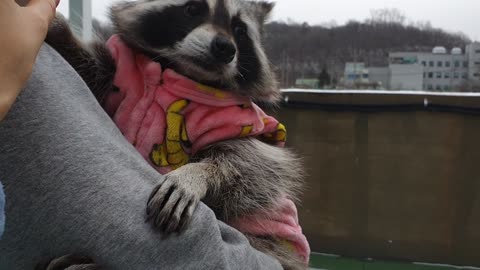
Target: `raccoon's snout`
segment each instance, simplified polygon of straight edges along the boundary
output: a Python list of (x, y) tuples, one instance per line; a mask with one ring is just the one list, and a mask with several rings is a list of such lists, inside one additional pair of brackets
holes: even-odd
[(237, 51), (235, 45), (228, 39), (222, 36), (218, 36), (213, 39), (211, 46), (211, 52), (214, 57), (214, 59), (218, 62), (222, 64), (227, 64), (231, 63), (234, 59), (236, 55)]

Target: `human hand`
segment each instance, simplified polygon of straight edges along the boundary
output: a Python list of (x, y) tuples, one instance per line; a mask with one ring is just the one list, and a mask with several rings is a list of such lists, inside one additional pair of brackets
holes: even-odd
[(37, 55), (48, 31), (49, 26), (55, 15), (55, 10), (60, 0), (32, 0), (23, 7), (13, 0), (2, 0), (0, 3), (0, 120), (2, 120), (5, 116), (18, 95), (23, 85), (30, 75)]

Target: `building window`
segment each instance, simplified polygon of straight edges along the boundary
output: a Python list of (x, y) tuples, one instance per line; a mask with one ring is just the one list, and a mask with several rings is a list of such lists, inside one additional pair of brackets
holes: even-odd
[(445, 72), (444, 75), (445, 80), (446, 79), (450, 78), (450, 72)]
[(480, 77), (480, 73), (474, 73), (473, 76), (476, 77)]
[(450, 86), (448, 85), (444, 85), (444, 86), (443, 90), (446, 91), (450, 90)]
[(426, 61), (422, 61), (422, 64), (425, 68), (427, 65)]
[(403, 60), (402, 64), (414, 64), (418, 63), (418, 61), (417, 57), (405, 57)]
[(450, 67), (451, 66), (451, 62), (450, 61), (446, 61), (445, 64), (446, 67)]
[(429, 61), (429, 65), (430, 67), (434, 67), (434, 61)]
[(442, 78), (442, 73), (441, 72), (437, 72), (436, 74), (436, 78)]
[(423, 78), (426, 78), (427, 77), (427, 73), (425, 71), (423, 74)]
[(433, 85), (429, 84), (427, 88), (429, 90), (433, 90)]
[(454, 62), (454, 66), (456, 67), (460, 67), (460, 60), (459, 62), (458, 60)]
[(480, 54), (480, 50), (475, 50), (475, 53)]
[(480, 61), (476, 61), (478, 62), (475, 62), (475, 65), (480, 65)]
[(428, 78), (433, 78), (433, 72), (429, 72), (428, 74)]
[(394, 57), (396, 58), (392, 58), (391, 61), (393, 64), (403, 64), (403, 57)]
[(442, 89), (441, 85), (436, 85), (436, 90), (441, 91)]
[(454, 72), (454, 78), (457, 79), (459, 78), (459, 73), (458, 72)]
[(462, 72), (462, 79), (468, 79), (468, 73), (464, 72), (463, 74)]
[(438, 61), (437, 63), (437, 67), (443, 67), (443, 62), (442, 61)]
[(463, 67), (466, 68), (468, 68), (469, 64), (468, 66), (468, 61), (464, 61), (463, 63)]

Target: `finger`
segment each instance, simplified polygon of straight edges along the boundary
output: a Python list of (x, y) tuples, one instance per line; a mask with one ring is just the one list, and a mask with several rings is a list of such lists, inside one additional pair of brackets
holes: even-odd
[(154, 223), (155, 227), (159, 228), (166, 225), (169, 222), (171, 222), (171, 213), (176, 209), (174, 208), (178, 205), (178, 201), (182, 198), (181, 194), (177, 191), (173, 191), (173, 192), (168, 199), (168, 200), (163, 207), (157, 216)]
[(187, 207), (181, 215), (180, 219), (180, 223), (177, 229), (177, 232), (182, 233), (185, 229), (189, 224), (194, 211), (196, 208), (198, 203), (199, 202), (195, 200), (191, 200), (188, 205)]
[(182, 214), (186, 209), (189, 205), (190, 201), (182, 198), (178, 203), (178, 204), (175, 208), (174, 212), (172, 213), (170, 217), (170, 221), (167, 226), (164, 233), (168, 234), (172, 233), (178, 229), (179, 229), (180, 221)]
[(163, 182), (162, 184), (157, 185), (150, 194), (149, 198), (148, 196), (147, 205), (147, 216), (150, 216), (150, 211), (152, 210), (151, 207), (152, 207), (150, 203), (162, 186)]
[(98, 266), (93, 264), (89, 264), (87, 265), (79, 265), (71, 266), (65, 269), (66, 270), (98, 270), (102, 269)]
[(67, 255), (53, 260), (51, 261), (46, 269), (49, 270), (59, 270), (67, 268), (68, 266), (80, 264), (89, 264), (93, 262), (90, 258), (71, 254), (72, 255)]
[(47, 20), (48, 24), (49, 23), (54, 19), (56, 11), (56, 8), (59, 2), (59, 0), (31, 0), (26, 7), (28, 9), (32, 12), (39, 15), (43, 18)]
[(157, 215), (161, 210), (173, 191), (174, 190), (172, 185), (171, 182), (164, 182), (160, 187), (160, 188), (155, 194), (151, 193), (153, 194), (147, 204), (147, 220), (149, 220)]

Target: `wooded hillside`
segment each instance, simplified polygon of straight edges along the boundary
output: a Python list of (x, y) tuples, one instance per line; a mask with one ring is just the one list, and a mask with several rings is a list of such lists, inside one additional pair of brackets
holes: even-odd
[(469, 38), (461, 33), (449, 33), (433, 27), (427, 22), (406, 23), (406, 17), (398, 10), (381, 9), (372, 11), (372, 17), (364, 22), (352, 21), (340, 26), (311, 26), (307, 24), (278, 22), (269, 23), (265, 28), (264, 39), (266, 50), (272, 62), (277, 68), (279, 78), (282, 82), (282, 86), (290, 86), (294, 83), (296, 78), (317, 78), (324, 67), (333, 78), (338, 78), (342, 76), (345, 62), (364, 62), (369, 66), (386, 66), (388, 62), (388, 53), (395, 51), (431, 51), (434, 46), (443, 46), (447, 48), (460, 47), (464, 49), (466, 44), (470, 42)]

